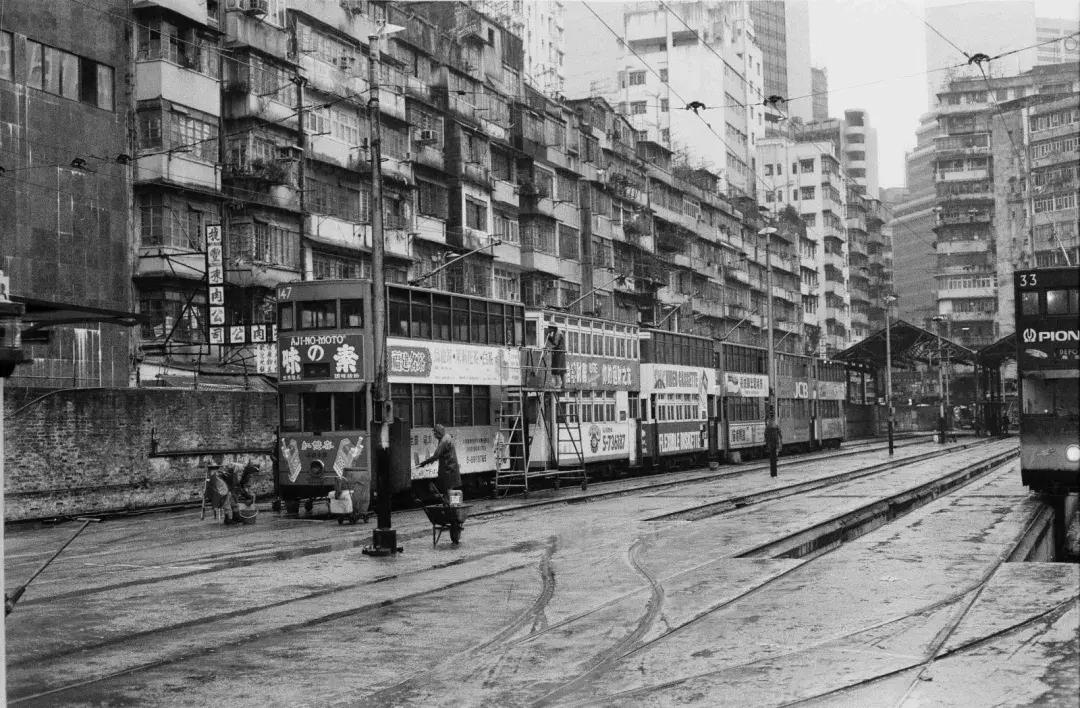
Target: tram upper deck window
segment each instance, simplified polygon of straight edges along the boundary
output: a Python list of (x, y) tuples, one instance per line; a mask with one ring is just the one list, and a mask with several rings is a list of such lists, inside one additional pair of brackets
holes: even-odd
[(340, 301), (341, 319), (343, 327), (352, 328), (362, 328), (364, 325), (364, 311), (363, 307), (364, 301), (361, 299), (348, 299)]
[(294, 313), (294, 304), (290, 302), (288, 303), (279, 303), (278, 308), (279, 318), (278, 323), (280, 331), (289, 331), (293, 330), (295, 326)]
[(305, 301), (298, 303), (299, 311), (299, 329), (324, 329), (337, 327), (336, 300), (321, 300), (319, 301)]
[(388, 332), (390, 336), (409, 337), (409, 292), (403, 290), (391, 289), (388, 298)]
[(431, 339), (431, 294), (426, 292), (411, 292), (410, 322), (409, 331), (412, 338)]
[(451, 341), (451, 300), (449, 296), (432, 294), (432, 338), (436, 340), (447, 341)]
[(1078, 312), (1077, 302), (1078, 290), (1057, 289), (1046, 291), (1046, 315), (1064, 315)]
[(1024, 315), (1035, 315), (1039, 314), (1039, 291), (1026, 291), (1021, 293), (1021, 313)]
[(482, 301), (474, 300), (470, 302), (470, 338), (468, 342), (478, 344), (488, 344), (488, 329), (486, 316), (486, 303)]

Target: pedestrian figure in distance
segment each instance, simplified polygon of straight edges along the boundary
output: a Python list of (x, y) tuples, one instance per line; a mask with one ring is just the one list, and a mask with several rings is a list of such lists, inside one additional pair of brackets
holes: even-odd
[(554, 387), (559, 389), (563, 388), (566, 369), (566, 351), (564, 334), (554, 325), (549, 325), (545, 343), (550, 359), (550, 371), (554, 383)]
[(420, 462), (418, 466), (424, 466), (438, 460), (438, 466), (437, 487), (434, 483), (430, 487), (434, 495), (441, 497), (443, 503), (449, 505), (450, 501), (450, 491), (460, 489), (462, 484), (456, 451), (455, 441), (442, 424), (436, 423), (433, 427), (434, 436), (438, 441), (438, 445), (431, 456)]

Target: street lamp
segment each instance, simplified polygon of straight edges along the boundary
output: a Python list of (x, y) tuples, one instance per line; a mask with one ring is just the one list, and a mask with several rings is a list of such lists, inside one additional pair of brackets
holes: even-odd
[(770, 477), (777, 477), (777, 463), (778, 449), (780, 444), (778, 427), (776, 419), (775, 362), (775, 355), (773, 337), (774, 320), (773, 305), (771, 249), (771, 237), (779, 231), (774, 226), (768, 226), (758, 231), (758, 236), (765, 236), (767, 302), (766, 306), (767, 322), (767, 353), (768, 399), (766, 417), (765, 440), (770, 459)]
[(947, 426), (946, 410), (948, 405), (948, 396), (944, 378), (944, 363), (942, 343), (942, 338), (940, 332), (940, 324), (948, 319), (942, 315), (931, 317), (936, 324), (936, 331), (938, 354), (938, 368), (939, 390), (940, 395), (939, 402), (939, 413), (940, 421), (939, 423), (940, 443), (944, 445)]
[(889, 317), (890, 305), (898, 299), (892, 295), (886, 295), (884, 299), (886, 332), (886, 396), (888, 409), (887, 416), (888, 452), (891, 457), (894, 453), (894, 413), (891, 370), (892, 366), (891, 349), (891, 326)]
[(373, 449), (373, 474), (377, 484), (377, 528), (373, 530), (372, 545), (363, 549), (365, 555), (385, 556), (400, 552), (396, 539), (396, 533), (391, 524), (391, 478), (389, 466), (389, 426), (393, 418), (386, 367), (386, 316), (384, 259), (385, 251), (383, 216), (383, 191), (381, 161), (381, 123), (379, 93), (380, 44), (382, 37), (402, 31), (406, 28), (384, 22), (375, 33), (369, 36), (369, 119), (371, 128), (370, 155), (372, 174), (372, 203), (371, 224), (372, 228), (373, 334), (373, 355), (375, 370), (372, 429), (371, 434), (376, 443)]

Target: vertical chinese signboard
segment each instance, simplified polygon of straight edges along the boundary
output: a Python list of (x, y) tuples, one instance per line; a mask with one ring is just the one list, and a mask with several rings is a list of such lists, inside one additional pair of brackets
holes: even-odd
[[(257, 358), (271, 356), (276, 360), (276, 325), (268, 323), (256, 324), (227, 324), (223, 243), (223, 232), (220, 224), (212, 224), (205, 227), (206, 257), (207, 300), (209, 309), (208, 340), (210, 344), (223, 345), (261, 345), (260, 349), (267, 349), (267, 353), (257, 354)], [(268, 369), (264, 372), (260, 364), (260, 373), (274, 373)]]
[(226, 325), (223, 256), (223, 247), (222, 228), (220, 224), (206, 225), (205, 233), (206, 245), (206, 272), (208, 292), (207, 299), (209, 310), (209, 321), (208, 340), (210, 344), (225, 344)]

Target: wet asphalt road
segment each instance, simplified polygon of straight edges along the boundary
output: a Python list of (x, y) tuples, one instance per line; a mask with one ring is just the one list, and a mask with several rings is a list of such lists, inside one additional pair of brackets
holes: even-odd
[[(1040, 507), (1022, 488), (1013, 463), (824, 554), (793, 558), (739, 557), (781, 537), (933, 479), (944, 471), (1016, 446), (1014, 441), (992, 441), (898, 469), (738, 508), (723, 501), (864, 467), (887, 458), (880, 450), (829, 460), (792, 462), (773, 480), (766, 471), (682, 474), (680, 484), (513, 511), (506, 501), (477, 504), (458, 548), (443, 540), (433, 549), (430, 527), (419, 511), (398, 514), (394, 521), (406, 553), (387, 560), (362, 556), (371, 528), (263, 513), (255, 526), (225, 528), (190, 511), (111, 521), (89, 530), (29, 590), (8, 622), (8, 698), (15, 705), (567, 705), (1080, 705), (1080, 569), (1074, 564), (1002, 562)], [(68, 527), (11, 533), (7, 560), (8, 583), (16, 583), (74, 529)], [(687, 520), (679, 512), (709, 504), (717, 512)], [(897, 450), (899, 458), (936, 448), (920, 443)]]

